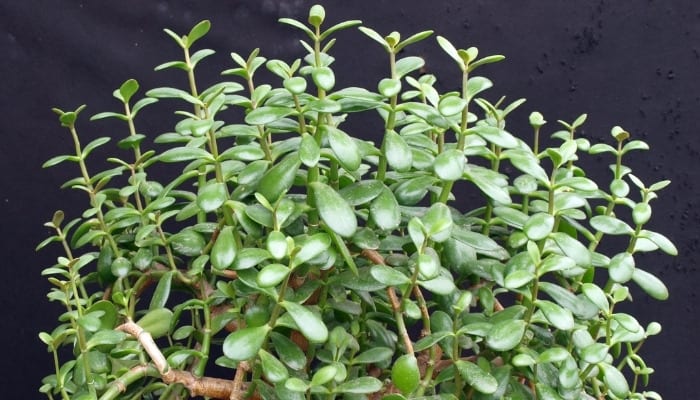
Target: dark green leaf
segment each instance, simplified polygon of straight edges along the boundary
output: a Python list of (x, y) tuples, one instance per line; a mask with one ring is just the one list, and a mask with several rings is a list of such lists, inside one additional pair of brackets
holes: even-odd
[(237, 247), (232, 227), (226, 225), (220, 232), (211, 250), (210, 260), (213, 267), (218, 270), (222, 270), (227, 268), (232, 265), (236, 257)]
[(278, 383), (287, 379), (289, 375), (287, 370), (283, 363), (271, 354), (264, 349), (260, 349), (259, 353), (263, 374), (267, 381), (274, 383)]
[(382, 284), (389, 286), (397, 286), (405, 284), (410, 283), (410, 279), (405, 275), (393, 268), (385, 265), (374, 265), (370, 270), (372, 277)]
[(170, 294), (173, 275), (174, 275), (174, 271), (168, 271), (159, 278), (158, 283), (154, 292), (149, 306), (149, 310), (152, 310), (160, 308), (164, 308), (166, 304)]
[(351, 361), (352, 365), (359, 364), (374, 364), (389, 360), (392, 358), (394, 352), (392, 349), (384, 347), (376, 347), (365, 351), (354, 357)]
[(352, 172), (357, 170), (361, 163), (361, 157), (357, 147), (351, 137), (346, 133), (334, 127), (324, 125), (322, 131), (326, 132), (331, 147), (342, 167), (348, 171)]
[(271, 332), (270, 338), (274, 348), (281, 361), (290, 368), (297, 371), (302, 370), (306, 365), (306, 357), (304, 353), (293, 341), (277, 332)]
[(227, 199), (228, 195), (225, 183), (211, 181), (200, 188), (197, 195), (197, 204), (202, 211), (207, 212), (211, 212), (216, 210), (223, 205), (223, 204)]
[(545, 317), (552, 325), (558, 329), (567, 331), (573, 329), (574, 325), (574, 320), (571, 312), (550, 301), (544, 300), (536, 300), (535, 303), (537, 307), (541, 310)]
[(291, 154), (268, 170), (259, 182), (258, 187), (258, 192), (262, 194), (266, 199), (272, 203), (276, 202), (280, 196), (287, 192), (293, 184), (297, 172), (301, 164), (301, 162), (296, 154)]

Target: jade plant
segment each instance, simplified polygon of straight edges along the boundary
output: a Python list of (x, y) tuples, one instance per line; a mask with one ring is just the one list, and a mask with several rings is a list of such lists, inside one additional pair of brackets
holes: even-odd
[[(669, 182), (643, 183), (624, 162), (649, 146), (616, 125), (608, 143), (593, 143), (578, 134), (587, 115), (556, 124), (545, 139), (543, 115), (531, 112), (527, 132), (508, 133), (505, 119), (525, 101), (487, 100), (492, 81), (474, 73), (504, 56), (480, 56), (476, 48), (459, 49), (441, 35), (436, 41), (448, 62), (462, 73), (457, 91), (439, 92), (433, 75), (419, 73), (425, 60), (402, 53), (411, 44), (431, 39), (432, 30), (405, 37), (394, 31), (385, 36), (353, 19), (325, 28), (323, 7), (312, 6), (306, 23), (284, 17), (279, 21), (301, 32), (304, 54), (297, 60), (265, 59), (256, 48), (248, 56), (231, 53), (233, 68), (224, 70), (220, 82), (202, 88), (196, 67), (215, 51), (195, 48), (211, 27), (202, 20), (184, 36), (164, 30), (182, 50), (182, 60), (164, 63), (155, 69), (181, 69), (185, 88), (158, 87), (138, 98), (138, 81), (129, 79), (113, 92), (119, 111), (94, 114), (90, 120), (109, 118), (123, 122), (124, 136), (87, 139), (77, 131), (85, 106), (70, 111), (54, 110), (71, 137), (74, 153), (51, 158), (43, 166), (74, 165), (80, 174), (63, 186), (84, 191), (88, 203), (81, 215), (70, 220), (59, 210), (46, 225), (53, 233), (37, 247), (63, 250), (56, 263), (42, 271), (52, 285), (48, 298), (66, 308), (54, 330), (38, 335), (53, 356), (55, 372), (44, 379), (40, 391), (52, 399), (180, 399), (199, 396), (212, 399), (660, 399), (660, 394), (644, 390), (653, 371), (639, 353), (644, 342), (662, 329), (657, 322), (643, 323), (619, 309), (634, 285), (661, 301), (669, 295), (660, 279), (636, 265), (642, 253), (659, 250), (675, 256), (676, 248), (664, 235), (645, 228), (652, 214), (651, 202)], [(377, 87), (336, 87), (332, 50), (336, 31), (353, 28), (386, 51), (387, 75), (376, 77)], [(139, 133), (138, 124), (156, 101), (173, 107), (178, 121), (170, 132), (147, 136)], [(347, 121), (358, 119), (382, 126), (370, 141), (355, 134)], [(592, 179), (583, 167), (610, 160), (610, 180)], [(119, 139), (104, 170), (104, 160), (94, 160), (94, 149)], [(268, 84), (255, 79), (264, 67), (274, 75)], [(481, 198), (475, 205), (463, 198)]]

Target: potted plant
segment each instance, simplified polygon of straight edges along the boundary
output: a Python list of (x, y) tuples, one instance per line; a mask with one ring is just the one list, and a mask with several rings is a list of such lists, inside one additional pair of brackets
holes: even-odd
[[(215, 51), (195, 48), (211, 25), (202, 20), (184, 36), (165, 29), (183, 52), (183, 59), (156, 67), (180, 69), (188, 77), (189, 88), (159, 87), (137, 100), (138, 82), (128, 79), (114, 93), (122, 109), (93, 115), (91, 119), (115, 118), (124, 122), (125, 132), (106, 169), (95, 173), (89, 154), (112, 139), (104, 136), (84, 144), (77, 125), (85, 106), (72, 111), (54, 110), (73, 141), (74, 153), (49, 159), (44, 167), (71, 163), (80, 173), (64, 186), (85, 191), (89, 202), (81, 217), (65, 221), (61, 210), (45, 225), (54, 232), (38, 248), (57, 243), (64, 251), (55, 264), (42, 271), (53, 287), (47, 297), (66, 306), (55, 330), (38, 335), (53, 355), (55, 373), (45, 378), (40, 390), (52, 399), (177, 399), (199, 396), (215, 399), (660, 399), (658, 393), (643, 390), (652, 372), (639, 353), (644, 341), (661, 330), (657, 322), (644, 326), (632, 315), (618, 311), (618, 305), (630, 300), (629, 287), (636, 284), (655, 299), (666, 299), (668, 290), (654, 274), (634, 266), (637, 253), (658, 250), (675, 255), (675, 246), (663, 235), (644, 228), (652, 215), (650, 203), (669, 182), (644, 183), (623, 163), (628, 154), (649, 148), (620, 127), (612, 128), (610, 144), (593, 144), (576, 134), (587, 115), (557, 125), (551, 140), (539, 140), (545, 119), (538, 111), (530, 114), (531, 133), (510, 134), (505, 121), (524, 100), (508, 103), (480, 97), (493, 83), (474, 71), (504, 58), (499, 55), (480, 57), (477, 48), (459, 49), (439, 35), (436, 41), (463, 76), (458, 91), (439, 93), (434, 75), (418, 75), (425, 62), (420, 57), (399, 55), (404, 48), (433, 36), (430, 30), (404, 38), (396, 31), (384, 36), (354, 20), (325, 27), (323, 6), (311, 7), (307, 24), (286, 17), (279, 21), (302, 32), (303, 60), (267, 60), (255, 49), (247, 56), (231, 53), (234, 68), (223, 71), (220, 83), (201, 88), (195, 67)], [(355, 27), (386, 51), (389, 72), (375, 88), (337, 87), (333, 67), (334, 32)], [(174, 105), (179, 120), (172, 131), (148, 139), (135, 128), (147, 106), (158, 101)], [(344, 129), (344, 122), (361, 114), (378, 118), (384, 126), (376, 142), (363, 140)], [(597, 183), (584, 171), (591, 154), (600, 154), (611, 161), (611, 180)], [(259, 68), (266, 68), (280, 79), (272, 85), (254, 80)], [(483, 202), (468, 205), (458, 197), (464, 192), (479, 193)], [(599, 245), (614, 237), (605, 251)]]

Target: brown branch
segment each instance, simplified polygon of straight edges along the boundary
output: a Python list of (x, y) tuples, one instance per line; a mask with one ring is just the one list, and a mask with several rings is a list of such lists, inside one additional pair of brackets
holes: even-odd
[(243, 390), (244, 385), (243, 381), (247, 372), (251, 369), (248, 363), (244, 361), (240, 361), (238, 365), (234, 378), (233, 382), (233, 386), (228, 400), (238, 400), (243, 399), (245, 394), (245, 390)]
[(224, 379), (208, 377), (196, 377), (190, 372), (171, 369), (167, 361), (150, 334), (134, 322), (130, 320), (125, 323), (117, 327), (116, 330), (125, 332), (136, 338), (149, 356), (161, 376), (162, 381), (167, 384), (180, 383), (190, 392), (191, 396), (201, 396), (214, 399), (225, 400), (236, 399), (239, 397), (231, 397), (235, 387), (233, 381)]

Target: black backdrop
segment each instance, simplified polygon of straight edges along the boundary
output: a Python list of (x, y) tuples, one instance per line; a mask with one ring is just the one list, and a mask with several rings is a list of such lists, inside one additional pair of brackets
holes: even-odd
[[(384, 34), (396, 29), (405, 35), (431, 28), (460, 47), (478, 46), (483, 54), (506, 54), (507, 61), (479, 70), (496, 84), (486, 97), (529, 98), (509, 126), (512, 133), (530, 135), (526, 117), (533, 109), (543, 112), (551, 130), (557, 118), (570, 121), (583, 112), (590, 114), (582, 134), (594, 140), (608, 140), (610, 127), (618, 124), (650, 143), (653, 149), (629, 162), (646, 182), (669, 178), (674, 182), (655, 203), (652, 227), (672, 237), (681, 252), (680, 257), (651, 256), (643, 258), (644, 267), (662, 277), (671, 291), (671, 300), (656, 303), (639, 294), (629, 309), (645, 323), (656, 319), (664, 325), (664, 333), (648, 342), (643, 355), (656, 370), (651, 386), (669, 399), (689, 398), (695, 391), (698, 327), (696, 288), (699, 279), (694, 258), (698, 250), (698, 152), (700, 145), (695, 121), (700, 96), (700, 3), (690, 0), (578, 1), (397, 0), (324, 1), (330, 22), (357, 18)], [(70, 151), (69, 138), (49, 109), (55, 106), (70, 109), (87, 102), (89, 114), (118, 108), (110, 93), (128, 78), (137, 78), (144, 89), (177, 82), (186, 85), (184, 74), (152, 71), (155, 65), (179, 57), (178, 49), (162, 31), (165, 26), (183, 34), (200, 19), (212, 19), (212, 33), (199, 44), (218, 50), (202, 69), (215, 79), (221, 70), (233, 67), (228, 52), (246, 53), (258, 46), (266, 57), (291, 60), (301, 54), (297, 33), (275, 21), (280, 17), (304, 18), (312, 2), (304, 0), (150, 1), (2, 0), (0, 6), (0, 228), (2, 287), (0, 294), (2, 336), (0, 380), (3, 398), (40, 398), (37, 388), (41, 377), (51, 372), (51, 358), (37, 338), (38, 331), (51, 329), (60, 309), (44, 300), (48, 285), (39, 274), (59, 254), (50, 249), (36, 254), (33, 247), (48, 233), (41, 225), (60, 207), (74, 218), (85, 200), (79, 193), (59, 190), (58, 186), (76, 173), (67, 167), (42, 171), (40, 165), (51, 156)], [(358, 32), (340, 33), (336, 53), (339, 85), (374, 85), (386, 72), (386, 61), (378, 46)], [(451, 62), (431, 40), (408, 51), (426, 58), (428, 71), (439, 75), (441, 88), (453, 89), (457, 74)], [(140, 123), (142, 132), (153, 135), (167, 128), (171, 115), (157, 112)], [(104, 124), (89, 125), (85, 117), (81, 122), (83, 134), (122, 137), (126, 133)], [(607, 174), (606, 167), (592, 158), (594, 174)]]

